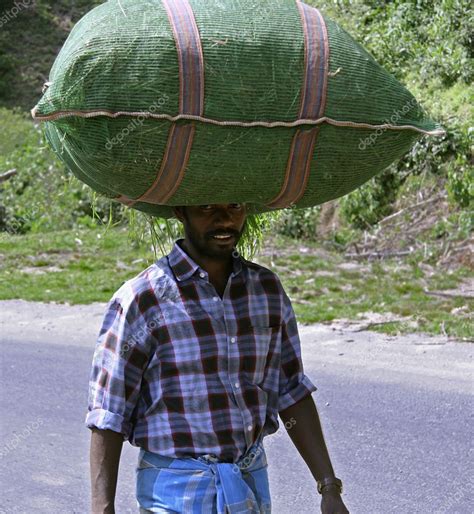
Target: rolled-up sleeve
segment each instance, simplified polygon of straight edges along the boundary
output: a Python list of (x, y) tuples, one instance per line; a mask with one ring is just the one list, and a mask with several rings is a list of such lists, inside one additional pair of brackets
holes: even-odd
[(282, 327), (281, 356), (281, 362), (279, 384), (279, 390), (278, 411), (281, 411), (296, 403), (318, 389), (304, 373), (301, 352), (300, 340), (297, 325), (296, 319), (291, 302), (286, 293), (283, 293), (285, 305), (285, 312)]
[(124, 308), (119, 299), (113, 298), (108, 303), (95, 348), (89, 382), (88, 407), (85, 423), (88, 428), (108, 429), (123, 434), (124, 440), (128, 439), (133, 429), (132, 414), (138, 400), (143, 374), (149, 359), (150, 351), (149, 343), (145, 332), (140, 327), (140, 316), (136, 314), (134, 305)]

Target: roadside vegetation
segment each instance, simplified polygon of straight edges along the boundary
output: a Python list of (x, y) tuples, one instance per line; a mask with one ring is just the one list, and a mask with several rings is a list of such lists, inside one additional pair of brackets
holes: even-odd
[[(420, 263), (420, 259), (359, 262), (348, 260), (338, 252), (318, 243), (303, 242), (281, 235), (270, 239), (254, 260), (276, 272), (292, 300), (299, 323), (330, 322), (336, 321), (393, 334), (411, 332), (422, 332), (467, 340), (472, 338), (472, 302), (468, 289), (469, 270), (463, 266), (440, 273), (434, 266)], [(131, 238), (127, 227), (100, 227), (57, 231), (22, 235), (4, 235), (0, 240), (0, 254), (2, 261), (2, 272), (0, 278), (0, 300), (15, 298), (34, 301), (78, 303), (107, 302), (122, 283), (139, 273), (155, 261), (154, 253), (150, 245)]]
[[(343, 320), (393, 334), (412, 331), (474, 340), (473, 305), (473, 209), (474, 183), (472, 145), (474, 96), (472, 58), (472, 9), (466, 0), (370, 2), (366, 0), (317, 2), (321, 11), (336, 20), (419, 99), (426, 111), (448, 131), (443, 138), (422, 138), (403, 158), (356, 191), (343, 198), (311, 209), (289, 209), (262, 225), (261, 249), (243, 248), (241, 253), (277, 271), (294, 303), (299, 320), (304, 323)], [(39, 127), (32, 123), (29, 112), (41, 95), (41, 89), (55, 56), (74, 23), (97, 2), (64, 0), (53, 3), (37, 0), (0, 28), (0, 175), (0, 199), (0, 299), (21, 298), (28, 300), (80, 303), (107, 301), (121, 283), (137, 274), (169, 248), (170, 241), (179, 235), (179, 226), (152, 219), (97, 196), (65, 169), (48, 148)]]

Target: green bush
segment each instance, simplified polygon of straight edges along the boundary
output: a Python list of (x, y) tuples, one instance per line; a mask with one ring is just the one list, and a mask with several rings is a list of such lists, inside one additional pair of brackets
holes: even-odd
[(316, 207), (304, 209), (299, 209), (291, 208), (281, 211), (278, 217), (273, 224), (273, 229), (277, 232), (283, 235), (297, 239), (302, 239), (314, 241), (316, 240), (316, 228), (318, 223), (320, 212), (320, 207), (316, 205)]
[(447, 189), (451, 202), (465, 208), (472, 207), (474, 196), (474, 174), (472, 165), (467, 160), (465, 156), (459, 155), (453, 163), (452, 162), (448, 169), (448, 182)]
[(422, 84), (440, 78), (444, 87), (450, 87), (459, 81), (468, 84), (473, 81), (472, 52), (472, 29), (474, 18), (471, 2), (467, 0), (442, 0), (435, 2), (428, 0), (418, 0), (414, 1), (398, 0), (375, 2), (371, 0), (332, 0), (308, 1), (335, 19), (373, 55), (376, 60), (400, 80), (404, 80), (411, 72), (416, 71), (418, 82)]
[[(41, 96), (41, 90), (60, 47), (65, 41), (72, 26), (88, 11), (103, 1), (101, 0), (57, 0), (53, 2), (49, 0), (32, 0), (28, 2), (16, 2), (23, 5), (16, 16), (9, 18), (9, 21), (3, 24), (0, 31), (0, 106), (13, 107), (20, 107), (26, 111), (32, 109)], [(6, 15), (15, 4), (11, 0), (10, 6), (6, 5), (1, 8), (2, 14)]]
[(91, 189), (65, 170), (63, 166), (48, 147), (39, 127), (35, 126), (24, 113), (0, 108), (0, 123), (4, 129), (4, 135), (0, 144), (0, 173), (15, 168), (18, 174), (0, 185), (0, 230), (16, 233), (34, 232), (66, 229), (78, 226), (91, 226), (101, 222), (106, 223), (111, 215), (112, 222), (121, 219), (123, 207), (115, 202), (102, 198), (97, 198), (95, 217), (92, 209), (93, 194)]
[(402, 176), (398, 172), (395, 165), (391, 167), (372, 179), (367, 183), (340, 200), (340, 213), (343, 219), (349, 223), (352, 227), (360, 229), (367, 229), (392, 212), (392, 204), (396, 199), (398, 190), (403, 180)]

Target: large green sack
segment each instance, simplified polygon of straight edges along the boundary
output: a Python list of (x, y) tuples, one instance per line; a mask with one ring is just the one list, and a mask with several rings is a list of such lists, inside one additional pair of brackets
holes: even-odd
[(292, 206), (310, 207), (347, 194), (402, 156), (422, 134), (439, 135), (444, 131), (427, 117), (412, 95), (339, 26), (312, 7), (294, 0), (261, 0), (254, 2), (227, 0), (111, 0), (90, 11), (75, 26), (56, 59), (42, 98), (31, 113), (36, 120), (44, 121), (47, 140), (72, 173), (96, 191), (155, 216), (172, 217), (171, 205), (247, 202), (252, 213)]

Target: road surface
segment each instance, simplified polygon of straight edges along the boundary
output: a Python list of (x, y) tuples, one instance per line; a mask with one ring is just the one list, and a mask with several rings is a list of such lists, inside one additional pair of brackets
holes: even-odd
[[(473, 389), (472, 344), (424, 336), (393, 337), (366, 331), (354, 331), (323, 325), (300, 326), (305, 372), (319, 389), (313, 393), (336, 473), (344, 482), (344, 500), (351, 514), (450, 513), (470, 514), (474, 512), (473, 494), (472, 435)], [(1, 482), (0, 513), (87, 513), (89, 506), (89, 431), (83, 423), (87, 406), (87, 387), (95, 341), (106, 304), (79, 306), (35, 303), (13, 300), (0, 302), (1, 386), (2, 412), (0, 458)], [(274, 514), (303, 514), (320, 513), (320, 499), (314, 480), (281, 424), (280, 430), (265, 439)], [(117, 514), (137, 512), (134, 492), (137, 449), (125, 442), (121, 461), (116, 508)]]

